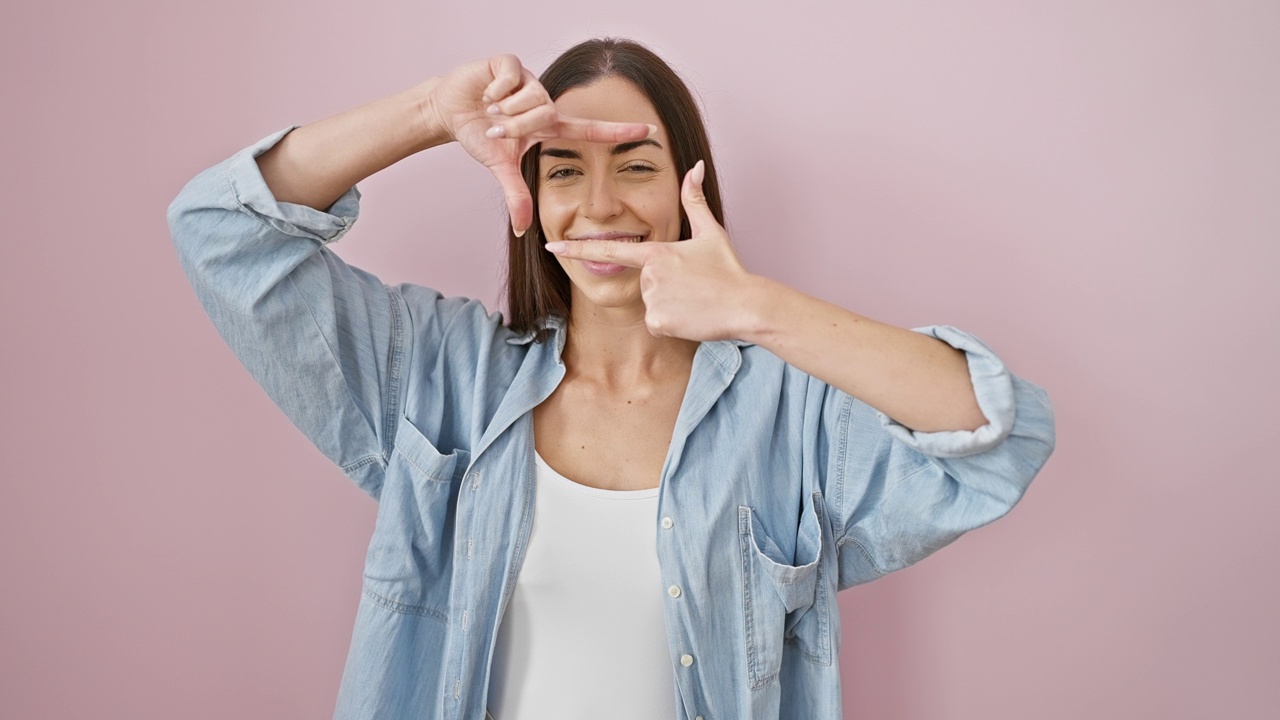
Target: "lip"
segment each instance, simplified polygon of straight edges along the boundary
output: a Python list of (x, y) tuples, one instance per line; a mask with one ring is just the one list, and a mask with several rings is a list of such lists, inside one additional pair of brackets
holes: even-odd
[(616, 275), (628, 269), (627, 266), (622, 265), (581, 260), (581, 263), (587, 271), (594, 275), (604, 277)]
[(608, 232), (601, 232), (585, 233), (581, 235), (569, 237), (568, 239), (576, 241), (613, 240), (635, 238), (639, 238), (639, 241), (644, 241), (647, 237), (647, 233), (634, 232), (610, 231)]
[[(568, 239), (577, 241), (624, 240), (630, 242), (642, 242), (647, 239), (647, 233), (618, 231), (603, 231), (601, 232), (593, 232), (569, 237)], [(627, 266), (617, 264), (579, 260), (583, 267), (591, 274), (600, 277), (607, 277), (619, 274), (627, 270)]]

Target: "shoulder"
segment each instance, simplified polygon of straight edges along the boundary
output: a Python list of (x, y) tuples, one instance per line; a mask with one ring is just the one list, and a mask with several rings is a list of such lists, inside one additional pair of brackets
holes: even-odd
[(507, 327), (500, 312), (491, 311), (479, 300), (461, 296), (445, 296), (435, 289), (413, 284), (403, 284), (391, 288), (392, 301), (401, 305), (403, 326), (398, 334), (403, 338), (404, 357), (409, 375), (420, 378), (440, 374), (433, 382), (470, 386), (472, 382), (483, 379), (486, 386), (490, 383), (507, 384), (527, 357), (532, 344), (522, 342), (522, 337)]
[(516, 334), (506, 327), (501, 313), (489, 310), (482, 301), (462, 296), (445, 296), (436, 289), (411, 283), (403, 283), (389, 288), (393, 298), (399, 301), (407, 314), (406, 320), (411, 331), (416, 335), (423, 333), (437, 333), (459, 340), (469, 337), (476, 339), (485, 338), (502, 341), (515, 338)]

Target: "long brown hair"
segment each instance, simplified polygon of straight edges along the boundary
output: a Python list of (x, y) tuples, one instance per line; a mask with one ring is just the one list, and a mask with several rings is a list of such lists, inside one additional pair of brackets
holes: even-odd
[[(703, 189), (709, 208), (718, 222), (724, 224), (723, 212), (709, 139), (698, 107), (686, 85), (665, 61), (643, 45), (627, 39), (601, 38), (580, 43), (559, 56), (541, 75), (540, 81), (554, 101), (570, 89), (590, 85), (603, 78), (613, 76), (628, 80), (642, 92), (654, 107), (668, 134), (678, 177), (682, 179), (699, 159), (706, 161)], [(543, 249), (544, 242), (538, 211), (538, 184), (540, 145), (534, 145), (522, 159), (521, 170), (533, 198), (533, 220), (523, 238), (516, 238), (508, 222), (508, 263), (507, 292), (510, 328), (520, 334), (542, 328), (546, 318), (553, 314), (568, 319), (571, 300), (569, 278), (555, 258)], [(681, 206), (681, 239), (690, 237), (690, 226)], [(541, 342), (549, 338), (549, 331), (537, 334), (536, 341)]]

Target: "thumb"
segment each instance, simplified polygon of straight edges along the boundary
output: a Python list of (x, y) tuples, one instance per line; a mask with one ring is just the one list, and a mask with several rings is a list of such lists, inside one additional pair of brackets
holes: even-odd
[(519, 237), (523, 236), (532, 222), (532, 200), (531, 195), (517, 164), (513, 163), (502, 163), (491, 168), (491, 171), (502, 187), (511, 220), (513, 232)]
[(692, 234), (697, 236), (720, 227), (709, 207), (702, 188), (705, 172), (705, 163), (700, 159), (687, 173), (683, 182), (681, 194), (681, 200), (689, 221)]

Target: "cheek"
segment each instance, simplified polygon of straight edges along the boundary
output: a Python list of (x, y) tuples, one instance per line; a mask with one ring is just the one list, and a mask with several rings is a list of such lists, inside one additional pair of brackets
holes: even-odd
[(674, 235), (673, 240), (681, 240), (680, 233), (682, 218), (682, 207), (677, 196), (676, 201), (666, 203), (663, 212), (665, 218), (670, 231)]
[(540, 192), (537, 203), (538, 214), (544, 229), (549, 231), (559, 228), (564, 222), (565, 218), (572, 215), (572, 206), (565, 198), (553, 193)]
[(649, 224), (657, 228), (665, 228), (674, 234), (678, 234), (681, 220), (681, 206), (678, 193), (673, 194), (664, 189), (656, 189), (645, 193), (642, 197), (638, 197), (634, 206), (645, 217)]

